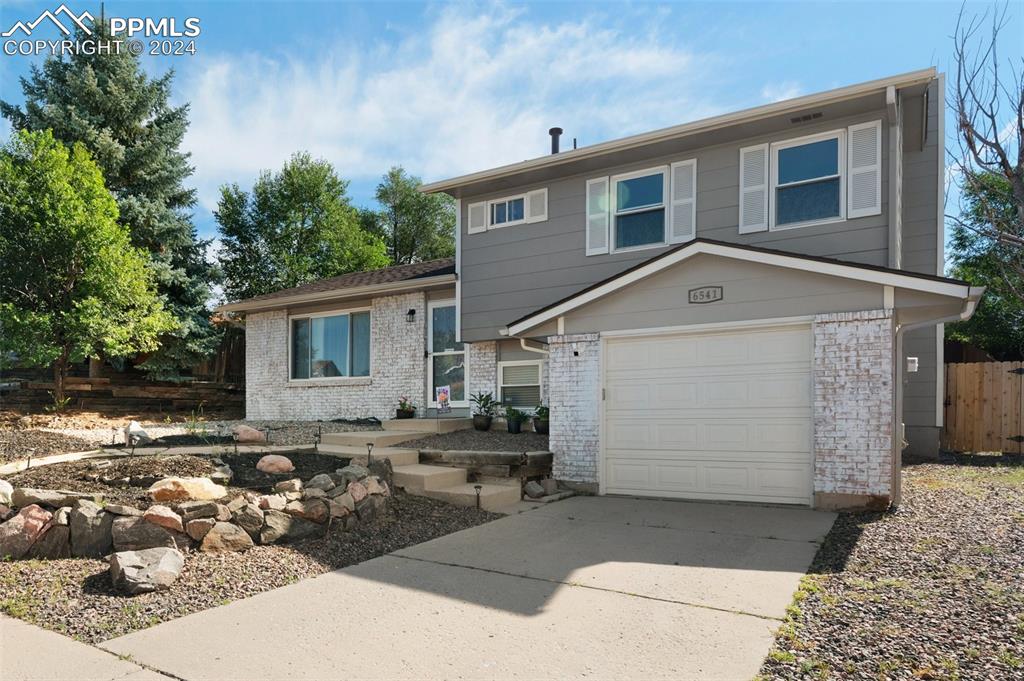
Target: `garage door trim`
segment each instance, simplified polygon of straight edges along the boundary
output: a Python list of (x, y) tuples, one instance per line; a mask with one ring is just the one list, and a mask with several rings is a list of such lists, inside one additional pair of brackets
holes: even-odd
[[(600, 333), (598, 398), (600, 402), (600, 416), (598, 426), (598, 493), (602, 495), (607, 494), (607, 470), (606, 441), (607, 405), (605, 389), (607, 385), (607, 349), (609, 340), (614, 340), (665, 335), (696, 334), (764, 330), (770, 328), (807, 328), (813, 337), (813, 316), (795, 316), (758, 320), (748, 320), (639, 329), (610, 331)], [(808, 477), (808, 495), (803, 502), (808, 506), (813, 506), (813, 481), (814, 469), (812, 448)], [(693, 494), (685, 496), (696, 500), (717, 498), (712, 495)], [(813, 382), (813, 365), (809, 366)], [(751, 503), (771, 503), (773, 502), (753, 501)], [(813, 414), (810, 422), (813, 430)], [(670, 498), (683, 498), (678, 495)], [(813, 347), (811, 352), (813, 361)], [(813, 389), (811, 397), (813, 402)]]

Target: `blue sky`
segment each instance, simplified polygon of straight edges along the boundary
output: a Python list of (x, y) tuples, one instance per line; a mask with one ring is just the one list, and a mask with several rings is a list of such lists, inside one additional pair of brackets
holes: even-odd
[[(375, 186), (388, 167), (397, 163), (428, 181), (545, 154), (548, 128), (557, 124), (584, 145), (767, 102), (934, 65), (943, 71), (951, 67), (951, 39), (959, 3), (928, 2), (740, 3), (629, 3), (183, 2), (111, 2), (105, 4), (107, 16), (199, 17), (202, 28), (195, 55), (143, 60), (151, 74), (175, 68), (174, 101), (191, 103), (191, 127), (185, 142), (197, 171), (191, 181), (200, 195), (194, 218), (202, 236), (215, 237), (214, 211), (220, 185), (234, 181), (247, 188), (260, 169), (277, 168), (297, 149), (328, 159), (351, 184), (350, 193), (357, 205), (372, 205)], [(0, 55), (0, 99), (22, 101), (17, 77), (26, 73), (33, 58)], [(2, 29), (60, 4), (4, 1), (0, 11)], [(1024, 1), (1010, 3), (1013, 22), (1005, 31), (1004, 51), (1024, 49)], [(67, 0), (72, 11), (99, 14), (99, 2)], [(983, 11), (988, 4), (968, 4), (969, 11)], [(2, 122), (0, 136), (6, 138), (10, 128)]]

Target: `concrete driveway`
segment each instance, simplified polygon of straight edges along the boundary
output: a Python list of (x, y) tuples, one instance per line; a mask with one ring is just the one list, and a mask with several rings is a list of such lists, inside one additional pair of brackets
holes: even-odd
[(112, 640), (101, 646), (147, 667), (184, 679), (376, 679), (699, 678), (748, 679), (757, 672), (792, 595), (835, 515), (799, 509), (610, 498), (578, 497), (448, 536), (348, 568)]

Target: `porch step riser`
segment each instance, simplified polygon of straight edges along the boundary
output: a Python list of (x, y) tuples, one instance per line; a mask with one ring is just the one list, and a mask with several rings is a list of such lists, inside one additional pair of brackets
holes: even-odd
[(397, 432), (391, 431), (356, 431), (358, 432), (334, 433), (327, 433), (322, 436), (322, 444), (327, 445), (338, 445), (364, 447), (364, 452), (366, 444), (372, 442), (375, 447), (385, 447), (429, 436), (434, 433), (422, 431), (401, 431)]
[[(393, 467), (412, 465), (419, 463), (419, 453), (415, 450), (396, 448), (375, 448), (373, 454), (374, 460), (386, 458), (390, 460)], [(366, 445), (360, 446), (336, 445), (322, 444), (317, 449), (322, 453), (351, 459), (351, 463), (366, 465)]]
[(467, 478), (465, 469), (458, 469), (428, 466), (416, 464), (394, 468), (393, 479), (395, 486), (404, 488), (407, 492), (415, 494), (434, 491), (465, 484)]
[[(484, 484), (480, 496), (480, 509), (491, 511), (499, 510), (519, 502), (521, 498), (519, 486), (489, 485)], [(456, 505), (466, 507), (475, 507), (477, 503), (477, 496), (472, 483), (466, 484), (440, 490), (428, 491), (421, 493), (425, 496)]]
[(383, 421), (382, 426), (385, 431), (410, 431), (440, 433), (447, 433), (472, 428), (472, 418), (446, 418), (440, 419), (418, 418), (412, 419), (394, 419)]

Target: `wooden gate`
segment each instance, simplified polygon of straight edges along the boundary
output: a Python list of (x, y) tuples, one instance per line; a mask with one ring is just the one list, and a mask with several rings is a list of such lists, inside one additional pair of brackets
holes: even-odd
[(985, 363), (953, 363), (945, 365), (945, 406), (942, 445), (945, 449), (963, 452), (983, 452), (1024, 453), (1024, 362), (989, 362)]

